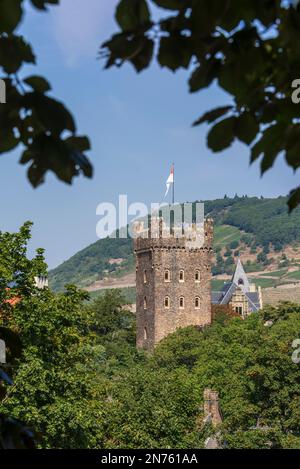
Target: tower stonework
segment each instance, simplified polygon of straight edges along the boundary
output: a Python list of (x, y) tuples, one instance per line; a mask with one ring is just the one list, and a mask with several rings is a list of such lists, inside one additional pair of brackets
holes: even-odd
[(213, 239), (213, 222), (210, 218), (204, 221), (203, 235), (201, 245), (197, 241), (197, 237), (195, 228), (177, 238), (175, 234), (167, 237), (163, 236), (160, 228), (157, 236), (153, 238), (153, 230), (148, 229), (146, 237), (142, 227), (140, 231), (140, 237), (136, 232), (134, 242), (136, 258), (137, 313), (137, 348), (152, 351), (157, 343), (176, 329), (192, 325), (203, 326), (211, 324), (211, 267), (213, 251), (212, 247)]

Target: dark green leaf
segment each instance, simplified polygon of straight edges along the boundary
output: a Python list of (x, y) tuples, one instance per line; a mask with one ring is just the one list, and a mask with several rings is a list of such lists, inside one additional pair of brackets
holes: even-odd
[(204, 88), (208, 87), (217, 76), (220, 66), (219, 60), (214, 59), (211, 61), (207, 61), (202, 64), (193, 72), (191, 77), (189, 81), (190, 92), (194, 92)]
[(130, 61), (134, 66), (137, 72), (139, 72), (143, 70), (148, 67), (153, 55), (154, 46), (154, 42), (151, 39), (143, 38), (142, 44), (142, 48), (138, 51), (138, 53), (133, 55), (130, 59)]
[(220, 107), (208, 112), (207, 112), (201, 117), (193, 123), (193, 127), (201, 124), (205, 122), (211, 123), (221, 117), (232, 109), (232, 106), (223, 106), (225, 107)]
[(234, 117), (230, 117), (220, 122), (213, 127), (210, 131), (208, 135), (207, 142), (209, 147), (212, 151), (217, 152), (221, 151), (230, 146), (234, 139), (235, 135), (234, 130), (235, 130), (236, 118)]
[(165, 37), (161, 38), (159, 52), (158, 56), (158, 60), (161, 66), (165, 66), (174, 71), (181, 67), (188, 68), (191, 60), (192, 52), (190, 48), (190, 42), (188, 38), (184, 37), (177, 36), (175, 37)]
[(67, 138), (65, 141), (73, 147), (77, 148), (78, 150), (82, 152), (90, 150), (91, 147), (89, 139), (86, 137), (81, 137), (74, 136)]
[(6, 73), (11, 74), (17, 72), (21, 66), (24, 62), (29, 63), (35, 63), (35, 57), (30, 46), (22, 37), (10, 35), (6, 36), (0, 37), (0, 64), (3, 68)]
[(255, 118), (248, 112), (244, 112), (241, 116), (237, 118), (236, 125), (236, 135), (239, 140), (249, 145), (256, 137), (259, 131), (259, 126)]
[(139, 28), (148, 24), (150, 20), (150, 14), (148, 6), (146, 0), (121, 0), (116, 10), (116, 19), (119, 25), (123, 31), (131, 31)]
[(262, 174), (272, 167), (278, 155), (282, 150), (284, 146), (284, 140), (285, 124), (277, 124), (270, 127), (264, 131), (262, 136), (260, 140), (255, 144), (251, 151), (251, 157), (250, 162), (252, 163), (258, 159), (260, 155), (264, 155), (261, 164), (261, 170)]
[(286, 159), (289, 165), (293, 167), (296, 171), (300, 166), (300, 125), (292, 125), (294, 126), (290, 126), (287, 132), (286, 155)]
[(290, 213), (291, 212), (299, 205), (300, 205), (300, 187), (290, 192), (288, 203)]
[(20, 0), (0, 0), (0, 33), (4, 32), (9, 33), (13, 32), (14, 30), (20, 22), (23, 14), (21, 5), (22, 1)]
[(31, 76), (26, 79), (23, 81), (27, 84), (35, 91), (39, 92), (40, 93), (45, 93), (50, 90), (51, 90), (51, 87), (48, 81), (44, 78), (40, 76)]
[(19, 141), (15, 136), (14, 132), (12, 128), (8, 128), (4, 127), (1, 129), (0, 127), (0, 154), (3, 153), (13, 150), (19, 143)]
[(189, 6), (191, 2), (186, 0), (153, 0), (153, 1), (157, 6), (170, 10), (178, 10), (185, 9)]
[(46, 130), (50, 131), (55, 134), (60, 135), (64, 130), (68, 130), (74, 133), (76, 129), (73, 117), (62, 103), (46, 96), (35, 93), (29, 93), (24, 96), (24, 105), (26, 109), (31, 109), (37, 116)]
[(59, 2), (59, 0), (30, 0), (33, 6), (38, 9), (41, 10), (46, 10), (47, 8), (47, 4), (57, 5)]
[(33, 187), (37, 187), (44, 182), (46, 172), (50, 170), (61, 180), (69, 184), (71, 184), (74, 177), (82, 173), (87, 177), (92, 177), (93, 169), (86, 156), (82, 153), (81, 148), (89, 148), (89, 140), (85, 137), (71, 137), (66, 140), (62, 140), (56, 137), (45, 135), (39, 135), (33, 139), (33, 141), (28, 150), (24, 152), (20, 161), (21, 164), (31, 163), (28, 172), (28, 177)]

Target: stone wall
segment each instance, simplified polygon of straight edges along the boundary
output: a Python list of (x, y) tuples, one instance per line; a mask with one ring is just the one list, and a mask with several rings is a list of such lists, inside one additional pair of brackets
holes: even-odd
[[(184, 238), (135, 238), (137, 301), (137, 347), (152, 351), (158, 342), (178, 328), (192, 325), (203, 326), (211, 323), (211, 275), (213, 228), (212, 220), (205, 222), (205, 234), (204, 245), (200, 248), (191, 248), (189, 242)], [(183, 271), (184, 278), (180, 279), (180, 271)], [(167, 297), (169, 302), (169, 306), (165, 306)], [(166, 281), (166, 271), (169, 277)], [(199, 278), (195, 277), (198, 272)]]

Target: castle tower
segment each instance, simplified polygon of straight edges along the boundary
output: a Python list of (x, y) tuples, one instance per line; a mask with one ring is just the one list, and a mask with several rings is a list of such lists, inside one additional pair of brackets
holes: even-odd
[(156, 231), (153, 227), (154, 220), (151, 227), (144, 231), (142, 222), (136, 226), (134, 244), (136, 259), (137, 313), (137, 347), (152, 351), (157, 343), (169, 334), (180, 328), (192, 325), (203, 326), (211, 324), (211, 272), (213, 232), (213, 223), (211, 219), (206, 220), (203, 225), (200, 244), (198, 238), (199, 234), (195, 225), (184, 229), (184, 236), (174, 233), (166, 237), (160, 218), (157, 228), (157, 236), (152, 236)]

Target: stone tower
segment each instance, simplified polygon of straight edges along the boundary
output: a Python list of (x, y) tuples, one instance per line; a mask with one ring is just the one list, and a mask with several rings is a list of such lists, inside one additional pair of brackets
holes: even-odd
[(165, 236), (161, 218), (158, 222), (157, 236), (153, 237), (153, 220), (151, 228), (145, 230), (141, 222), (135, 229), (134, 245), (136, 257), (137, 314), (137, 347), (152, 351), (158, 342), (178, 328), (192, 325), (203, 326), (211, 324), (211, 272), (213, 232), (213, 223), (211, 219), (205, 220), (202, 228), (201, 243), (198, 242), (198, 233), (195, 225), (184, 229), (184, 235), (177, 236), (174, 232), (170, 236)]

